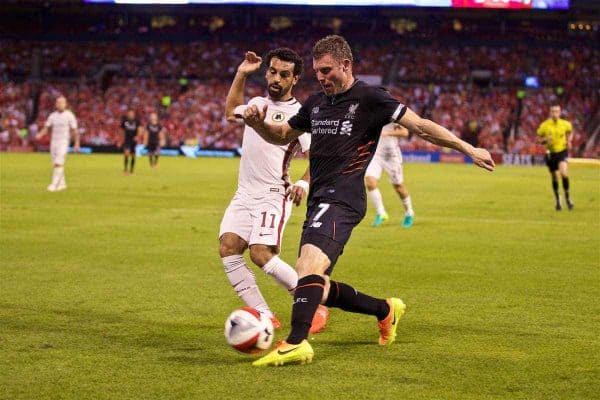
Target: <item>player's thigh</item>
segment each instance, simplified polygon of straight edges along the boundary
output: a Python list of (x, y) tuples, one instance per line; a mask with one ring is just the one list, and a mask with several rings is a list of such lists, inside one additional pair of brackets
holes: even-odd
[(292, 204), (283, 194), (273, 194), (259, 199), (255, 199), (251, 210), (252, 222), (252, 229), (249, 242), (250, 245), (258, 244), (275, 247), (278, 253), (280, 249), (282, 236), (291, 213)]
[(300, 251), (300, 255), (296, 263), (296, 268), (299, 278), (313, 274), (324, 275), (331, 264), (331, 262), (328, 255), (316, 245), (309, 243), (302, 245)]
[(392, 185), (397, 186), (404, 184), (403, 167), (402, 162), (398, 159), (391, 159), (385, 163), (384, 167), (387, 174)]
[(219, 253), (221, 257), (225, 257), (233, 255), (241, 255), (245, 250), (248, 246), (247, 242), (240, 237), (236, 234), (231, 232), (225, 232), (220, 236), (219, 241)]
[(250, 246), (250, 257), (253, 263), (261, 268), (270, 261), (273, 257), (279, 253), (279, 248), (276, 246), (272, 246), (260, 244), (254, 244)]
[(317, 247), (327, 256), (330, 263), (325, 272), (328, 276), (332, 271), (339, 257), (343, 252), (345, 246), (349, 239), (353, 229), (362, 220), (363, 216), (351, 208), (341, 203), (331, 203), (324, 199), (314, 199), (309, 208), (307, 214), (308, 218), (304, 221), (301, 243), (301, 250), (305, 245), (310, 244)]
[(365, 176), (365, 184), (368, 190), (371, 191), (377, 189), (379, 180), (371, 176)]
[(568, 164), (566, 160), (561, 160), (558, 164), (558, 168), (559, 172), (562, 177), (567, 177), (568, 175)]
[(555, 177), (558, 171), (558, 163), (555, 162), (552, 158), (552, 156), (549, 156), (546, 163), (549, 172), (552, 177)]
[(66, 158), (68, 151), (68, 143), (57, 143), (55, 144), (51, 144), (50, 150), (52, 161), (54, 165), (65, 165)]
[(366, 170), (365, 175), (365, 179), (369, 179), (370, 178), (376, 180), (374, 181), (379, 181), (383, 172), (382, 161), (379, 157), (374, 157), (369, 164)]
[(250, 210), (248, 207), (249, 200), (240, 195), (236, 194), (226, 209), (220, 225), (219, 238), (220, 238), (226, 233), (233, 233), (242, 239), (248, 244), (252, 230), (252, 219)]

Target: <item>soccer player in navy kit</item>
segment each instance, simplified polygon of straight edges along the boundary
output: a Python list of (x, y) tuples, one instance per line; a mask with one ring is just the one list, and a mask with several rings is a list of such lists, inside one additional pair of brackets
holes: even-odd
[(148, 151), (150, 167), (154, 168), (157, 167), (159, 158), (160, 148), (165, 143), (165, 134), (164, 127), (159, 123), (157, 114), (154, 112), (149, 115), (149, 122), (146, 127), (146, 131), (144, 137), (144, 144)]
[(141, 127), (139, 119), (135, 116), (135, 112), (131, 109), (129, 109), (123, 118), (121, 124), (124, 134), (123, 148), (124, 158), (124, 174), (129, 174), (133, 173), (135, 162), (135, 156), (136, 158), (135, 150), (137, 143), (137, 138), (140, 133)]
[(310, 132), (312, 136), (310, 151), (310, 189), (306, 219), (303, 226), (299, 257), (296, 264), (299, 280), (295, 291), (292, 312), (292, 329), (290, 335), (271, 352), (252, 364), (258, 366), (312, 362), (314, 351), (306, 339), (314, 312), (320, 303), (348, 311), (376, 316), (378, 323), (380, 345), (388, 345), (395, 341), (397, 322), (404, 313), (405, 305), (399, 298), (378, 299), (359, 292), (349, 285), (328, 279), (353, 229), (366, 214), (366, 196), (363, 183), (366, 168), (373, 157), (383, 126), (394, 121), (430, 142), (455, 149), (470, 156), (476, 165), (491, 171), (495, 165), (487, 150), (473, 147), (434, 122), (421, 118), (382, 88), (371, 86), (354, 78), (352, 74), (353, 53), (343, 37), (332, 35), (319, 40), (312, 49), (313, 67), (323, 91), (309, 97), (297, 114), (286, 123), (276, 126), (265, 122), (266, 105), (262, 110), (255, 106), (248, 107), (244, 114), (244, 121), (269, 142), (281, 145), (291, 142), (304, 132)]

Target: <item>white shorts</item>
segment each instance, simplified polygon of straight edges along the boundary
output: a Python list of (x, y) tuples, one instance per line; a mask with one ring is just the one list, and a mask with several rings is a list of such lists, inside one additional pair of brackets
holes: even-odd
[(250, 245), (257, 244), (280, 247), (281, 243), (281, 239), (287, 222), (291, 214), (291, 208), (292, 202), (286, 198), (285, 194), (276, 193), (252, 197), (247, 195), (236, 193), (226, 210), (220, 226), (219, 238), (225, 233), (230, 232), (236, 234)]
[(64, 165), (68, 151), (68, 142), (60, 142), (56, 143), (52, 142), (50, 146), (50, 152), (53, 164), (58, 165)]
[(366, 176), (372, 177), (378, 180), (380, 179), (383, 171), (385, 171), (393, 185), (399, 185), (403, 183), (403, 172), (402, 159), (399, 157), (393, 157), (385, 159), (375, 156), (369, 165), (366, 170)]

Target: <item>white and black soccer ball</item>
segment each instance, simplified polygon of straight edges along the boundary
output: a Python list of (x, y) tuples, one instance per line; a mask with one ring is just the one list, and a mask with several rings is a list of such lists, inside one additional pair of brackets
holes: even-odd
[(270, 318), (252, 308), (246, 307), (232, 312), (225, 322), (225, 329), (224, 333), (228, 344), (241, 353), (253, 354), (261, 352), (269, 348), (273, 342), (274, 330)]

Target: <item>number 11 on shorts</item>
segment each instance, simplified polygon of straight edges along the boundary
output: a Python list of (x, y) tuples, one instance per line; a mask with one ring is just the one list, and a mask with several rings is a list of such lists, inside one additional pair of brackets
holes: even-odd
[[(262, 218), (262, 222), (261, 226), (262, 228), (266, 227), (267, 213), (268, 212), (261, 212)], [(274, 214), (270, 214), (271, 218), (270, 228), (272, 229), (276, 226), (274, 224), (276, 215)]]

